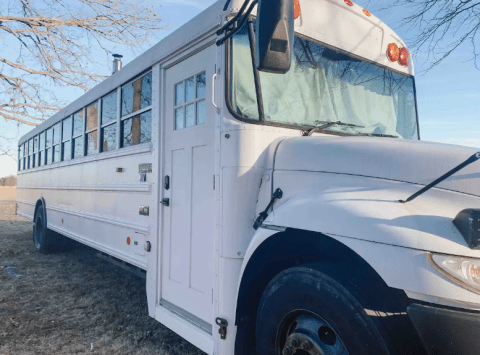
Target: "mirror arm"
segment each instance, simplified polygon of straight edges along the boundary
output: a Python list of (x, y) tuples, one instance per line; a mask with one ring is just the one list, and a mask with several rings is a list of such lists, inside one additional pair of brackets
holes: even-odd
[(254, 0), (246, 12), (244, 16), (240, 21), (237, 27), (233, 29), (226, 35), (215, 43), (217, 44), (215, 45), (219, 46), (223, 44), (226, 40), (230, 38), (238, 32), (239, 32), (247, 20), (254, 7), (255, 7), (258, 2), (258, 0)]
[(229, 5), (231, 1), (232, 0), (227, 0), (224, 6), (224, 7), (223, 11), (227, 11)]
[(259, 120), (263, 122), (264, 120), (265, 122), (263, 97), (259, 72), (256, 66), (256, 47), (254, 30), (252, 18), (249, 15), (248, 22), (248, 30), (250, 46), (253, 71), (256, 91), (258, 111), (259, 115)]
[[(236, 15), (230, 20), (226, 23), (217, 31), (217, 35), (221, 35), (224, 32), (236, 21), (240, 18), (243, 12), (247, 6), (250, 0), (245, 0), (245, 1), (241, 7)], [(228, 7), (228, 5), (231, 0), (228, 0), (226, 4), (225, 3), (225, 8), (224, 10), (225, 12)]]

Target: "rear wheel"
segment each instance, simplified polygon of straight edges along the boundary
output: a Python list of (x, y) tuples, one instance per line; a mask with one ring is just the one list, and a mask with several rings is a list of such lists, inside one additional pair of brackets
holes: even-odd
[(47, 228), (46, 221), (46, 216), (44, 215), (43, 208), (40, 207), (37, 211), (35, 221), (33, 232), (33, 238), (35, 246), (37, 251), (44, 254), (57, 251), (67, 251), (73, 249), (74, 242), (68, 238), (61, 235)]
[(258, 310), (256, 324), (256, 344), (257, 354), (266, 355), (325, 355), (336, 354), (340, 355), (349, 354), (389, 354), (380, 329), (368, 316), (359, 302), (347, 289), (330, 277), (313, 268), (301, 266), (283, 271), (271, 281), (264, 292)]
[(36, 214), (33, 237), (36, 248), (38, 252), (43, 253), (48, 253), (51, 249), (51, 232), (46, 227), (46, 221), (41, 208)]

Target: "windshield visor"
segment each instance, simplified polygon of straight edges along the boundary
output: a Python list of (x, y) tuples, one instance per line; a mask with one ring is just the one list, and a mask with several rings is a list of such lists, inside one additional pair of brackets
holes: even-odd
[[(323, 125), (327, 122), (339, 122), (362, 127), (354, 127), (342, 125), (331, 125), (327, 130), (351, 134), (360, 134), (389, 135), (409, 139), (418, 139), (414, 84), (413, 77), (400, 74), (374, 64), (362, 61), (316, 43), (296, 36), (294, 44), (294, 56), (290, 72), (283, 74), (259, 73), (262, 90), (265, 121), (304, 127), (309, 126), (314, 127)], [(259, 120), (250, 48), (246, 25), (230, 42), (230, 102), (234, 113), (243, 118)]]

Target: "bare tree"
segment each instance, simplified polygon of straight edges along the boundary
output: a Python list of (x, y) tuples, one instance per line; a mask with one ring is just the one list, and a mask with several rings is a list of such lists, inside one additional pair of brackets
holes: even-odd
[(108, 46), (117, 44), (133, 46), (139, 46), (146, 42), (151, 34), (162, 28), (153, 8), (146, 5), (144, 1), (130, 0), (11, 0), (0, 2), (0, 49), (0, 84), (0, 116), (7, 121), (15, 121), (21, 124), (35, 126), (64, 106), (65, 102), (51, 91), (46, 89), (49, 85), (77, 87), (85, 91), (105, 77), (98, 73), (98, 66), (93, 65), (92, 53), (100, 48), (109, 54)]
[(14, 147), (15, 146), (13, 137), (8, 137), (4, 135), (0, 134), (0, 158), (1, 158), (5, 156), (10, 158), (16, 161), (16, 157), (15, 152), (12, 147)]
[(480, 27), (480, 0), (399, 0), (392, 5), (403, 9), (398, 13), (406, 13), (402, 10), (406, 10), (409, 15), (404, 16), (401, 22), (401, 26), (409, 28), (411, 33), (415, 33), (410, 43), (413, 50), (428, 53), (427, 61), (431, 62), (430, 68), (437, 65), (463, 44), (470, 44), (472, 51), (472, 59), (477, 69), (479, 56), (477, 49), (479, 42), (478, 32)]
[(12, 175), (6, 177), (0, 178), (0, 186), (16, 186), (17, 184), (17, 180), (16, 176)]

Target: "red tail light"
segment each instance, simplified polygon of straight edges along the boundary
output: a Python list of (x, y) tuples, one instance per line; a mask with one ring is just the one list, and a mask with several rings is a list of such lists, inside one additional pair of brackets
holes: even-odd
[(407, 66), (408, 65), (409, 53), (407, 49), (403, 47), (399, 49), (399, 54), (398, 63), (403, 66)]
[(387, 48), (387, 55), (388, 59), (392, 62), (397, 62), (395, 61), (399, 60), (399, 50), (398, 46), (394, 43), (390, 43)]

